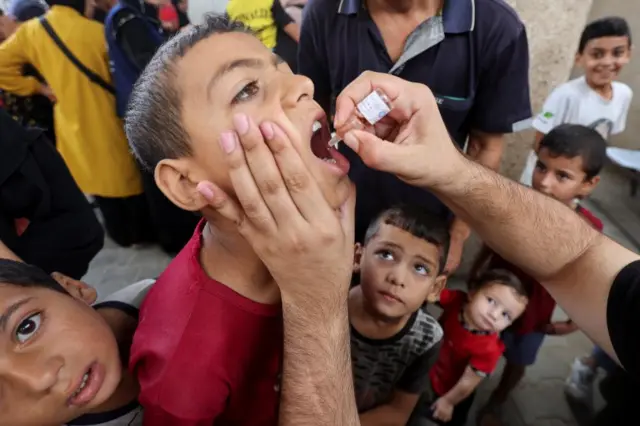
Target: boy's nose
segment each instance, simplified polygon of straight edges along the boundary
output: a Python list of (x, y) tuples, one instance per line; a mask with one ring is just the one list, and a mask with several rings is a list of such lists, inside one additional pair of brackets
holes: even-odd
[(541, 188), (540, 188), (543, 193), (546, 193), (553, 185), (553, 179), (554, 179), (551, 173), (546, 173), (541, 181)]
[(281, 101), (282, 100), (283, 107), (287, 107), (291, 108), (296, 107), (299, 101), (304, 98), (313, 99), (314, 89), (312, 81), (305, 76), (300, 75), (288, 74), (284, 74), (280, 77), (284, 79)]
[(406, 275), (405, 270), (403, 267), (399, 266), (390, 271), (388, 277), (389, 282), (393, 284), (401, 287), (405, 287), (405, 281)]
[(51, 357), (47, 359), (37, 359), (40, 357), (20, 354), (14, 362), (0, 362), (0, 376), (3, 376), (20, 387), (24, 388), (33, 393), (41, 393), (46, 392), (55, 386), (58, 380), (59, 373), (63, 365), (62, 359), (58, 357)]
[(494, 308), (490, 310), (489, 315), (490, 319), (495, 322), (497, 319), (499, 317), (501, 308), (497, 307), (494, 307)]

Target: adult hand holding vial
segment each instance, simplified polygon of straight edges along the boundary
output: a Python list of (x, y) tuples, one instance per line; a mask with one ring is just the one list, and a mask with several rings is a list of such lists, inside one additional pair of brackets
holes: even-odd
[(368, 127), (373, 126), (390, 112), (392, 107), (389, 99), (385, 93), (380, 89), (375, 89), (361, 101), (357, 104), (355, 112), (349, 117), (345, 123), (336, 128), (336, 133), (329, 142), (329, 146), (337, 149), (339, 143), (347, 132), (351, 130), (364, 130)]

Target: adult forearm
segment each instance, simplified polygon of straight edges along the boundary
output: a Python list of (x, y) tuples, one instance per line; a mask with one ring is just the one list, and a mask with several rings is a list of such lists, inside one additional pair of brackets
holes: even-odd
[(432, 191), (460, 217), (476, 231), (484, 242), (504, 258), (518, 266), (540, 280), (554, 275), (581, 255), (599, 235), (576, 214), (566, 214), (571, 211), (559, 202), (523, 186), (477, 164), (461, 155), (457, 155), (454, 161), (459, 163), (451, 167), (457, 173), (449, 179), (441, 181)]
[(282, 388), (279, 425), (284, 426), (355, 426), (359, 425), (352, 378), (346, 293), (343, 297), (337, 297), (329, 303), (308, 300), (302, 303), (290, 299), (283, 293), (284, 339), (284, 354)]

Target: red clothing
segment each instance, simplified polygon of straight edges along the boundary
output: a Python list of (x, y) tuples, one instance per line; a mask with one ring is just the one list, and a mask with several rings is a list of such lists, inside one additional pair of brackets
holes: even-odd
[(461, 291), (444, 289), (440, 297), (440, 303), (444, 310), (440, 320), (444, 332), (444, 336), (438, 359), (430, 372), (431, 383), (436, 395), (442, 396), (452, 389), (461, 378), (467, 366), (471, 366), (478, 374), (488, 375), (493, 372), (504, 350), (504, 346), (497, 333), (485, 333), (470, 331), (463, 324), (461, 315), (463, 307), (467, 300), (467, 294)]
[(159, 278), (141, 306), (139, 322), (132, 345), (130, 367), (137, 375), (141, 388), (139, 399), (144, 408), (144, 424), (150, 426), (211, 426), (215, 424), (233, 426), (276, 426), (278, 417), (279, 389), (283, 343), (281, 305), (261, 305), (238, 294), (228, 287), (207, 277), (199, 262), (203, 221), (198, 226), (192, 238)]
[[(556, 302), (541, 284), (521, 270), (494, 253), (489, 264), (489, 268), (497, 268), (509, 270), (517, 276), (523, 283), (529, 295), (529, 301), (524, 312), (518, 320), (509, 329), (518, 335), (528, 334), (534, 332), (544, 332), (545, 328), (551, 321)], [(576, 212), (591, 224), (597, 231), (602, 231), (603, 227), (603, 223), (584, 207), (578, 206)]]

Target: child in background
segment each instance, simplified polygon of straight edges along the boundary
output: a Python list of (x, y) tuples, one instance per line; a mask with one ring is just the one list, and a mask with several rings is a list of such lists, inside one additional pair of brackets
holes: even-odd
[(475, 395), (475, 390), (482, 380), (493, 372), (504, 350), (499, 334), (525, 311), (528, 300), (524, 287), (518, 278), (507, 270), (488, 270), (470, 284), (469, 294), (454, 290), (443, 290), (440, 297), (440, 304), (444, 311), (440, 319), (444, 332), (444, 337), (439, 357), (430, 374), (430, 385), (409, 425), (414, 426), (428, 425), (430, 421), (453, 426), (464, 426)]
[[(597, 230), (602, 230), (602, 222), (575, 201), (589, 195), (599, 182), (599, 175), (606, 158), (606, 142), (596, 130), (581, 125), (563, 124), (552, 130), (541, 139), (538, 150), (538, 160), (533, 174), (532, 185), (534, 189), (552, 197), (570, 207)], [(556, 305), (555, 301), (547, 291), (535, 280), (485, 247), (474, 264), (474, 271), (482, 270), (484, 265), (493, 268), (503, 268), (514, 272), (528, 288), (530, 299), (526, 311), (517, 323), (502, 335), (506, 347), (505, 356), (507, 362), (501, 380), (480, 417), (485, 419), (486, 423), (479, 422), (480, 426), (487, 425), (500, 424), (497, 409), (505, 402), (512, 391), (524, 376), (527, 367), (534, 364), (539, 350), (546, 335), (565, 335), (578, 329), (571, 320), (552, 323), (552, 315)]]
[(524, 184), (530, 186), (532, 174), (535, 167), (537, 146), (544, 135), (557, 126), (564, 123), (579, 124), (596, 129), (607, 141), (611, 135), (619, 134), (624, 131), (633, 93), (630, 87), (623, 83), (616, 81), (622, 69), (630, 60), (632, 48), (632, 38), (628, 24), (623, 18), (611, 17), (597, 20), (587, 25), (582, 33), (576, 58), (576, 64), (584, 70), (585, 75), (561, 85), (554, 90), (546, 101), (541, 112), (532, 123), (536, 133), (534, 147), (529, 156), (520, 180)]
[(360, 273), (360, 284), (351, 289), (349, 297), (349, 314), (351, 326), (351, 346), (357, 406), (362, 426), (383, 424), (406, 425), (421, 394), (425, 389), (430, 368), (437, 358), (443, 331), (436, 320), (420, 308), (425, 301), (435, 302), (446, 281), (446, 276), (442, 274), (449, 242), (447, 223), (416, 208), (403, 206), (386, 210), (368, 228), (363, 246), (356, 244), (355, 271)]
[(256, 123), (270, 122), (284, 130), (332, 208), (339, 209), (347, 200), (352, 190), (344, 162), (321, 161), (328, 156), (329, 128), (321, 108), (313, 99), (313, 86), (308, 79), (296, 75), (240, 23), (209, 15), (204, 23), (184, 29), (161, 47), (140, 77), (132, 94), (126, 121), (127, 136), (138, 159), (155, 174), (157, 185), (173, 203), (185, 210), (201, 212), (204, 219), (197, 227), (192, 238), (163, 273), (143, 304), (132, 348), (131, 367), (136, 373), (141, 387), (140, 400), (145, 410), (145, 424), (152, 426), (208, 426), (215, 425), (252, 426), (277, 426), (278, 420), (280, 377), (283, 353), (283, 326), (280, 290), (268, 270), (238, 230), (237, 224), (227, 220), (213, 209), (197, 187), (203, 181), (211, 182), (231, 197), (235, 196), (224, 154), (235, 143), (236, 133), (260, 132)]
[(228, 0), (226, 8), (226, 12), (230, 19), (241, 22), (251, 29), (263, 43), (267, 48), (272, 49), (276, 48), (278, 30), (283, 31), (297, 43), (299, 43), (300, 27), (284, 9), (280, 0)]
[(96, 300), (96, 291), (83, 283), (55, 273), (54, 278), (35, 266), (12, 260), (0, 259), (0, 312), (5, 313), (6, 329), (0, 349), (0, 374), (3, 408), (0, 423), (4, 425), (38, 425), (42, 426), (87, 425), (142, 426), (142, 410), (137, 401), (138, 387), (133, 375), (126, 368), (133, 333), (137, 324), (137, 309), (154, 280), (145, 280), (122, 289), (98, 304), (88, 306)]

